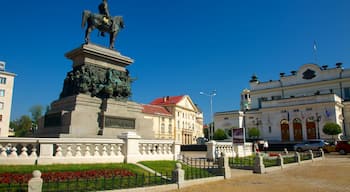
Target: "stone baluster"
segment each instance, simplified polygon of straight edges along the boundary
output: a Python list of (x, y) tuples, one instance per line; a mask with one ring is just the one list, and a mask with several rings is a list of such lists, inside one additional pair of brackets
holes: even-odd
[(90, 144), (85, 144), (85, 151), (84, 156), (87, 157), (91, 156), (90, 149)]
[(168, 154), (172, 154), (172, 152), (173, 144), (168, 144)]
[(142, 156), (143, 154), (144, 156), (145, 148), (144, 144), (140, 143), (139, 144), (139, 152)]
[(71, 144), (68, 144), (67, 147), (67, 151), (65, 156), (68, 157), (72, 157), (73, 156), (72, 151), (72, 149)]
[(37, 149), (35, 143), (32, 147), (31, 153), (29, 157), (33, 158), (37, 158), (38, 157), (36, 151), (37, 153)]
[(28, 156), (27, 150), (28, 152), (28, 150), (26, 146), (23, 146), (21, 150), (21, 154), (19, 156), (22, 158), (27, 158)]
[(63, 156), (62, 153), (62, 149), (61, 144), (57, 144), (57, 146), (55, 156), (58, 157), (62, 157)]
[(76, 147), (76, 151), (75, 156), (77, 157), (81, 157), (82, 156), (81, 149), (81, 144), (77, 144)]
[(17, 149), (16, 146), (12, 146), (11, 150), (11, 154), (8, 156), (11, 158), (17, 158), (18, 157), (17, 153)]
[(109, 144), (103, 144), (102, 151), (102, 156), (108, 156), (107, 149), (107, 145)]
[(117, 156), (121, 154), (122, 146), (122, 144), (118, 144), (116, 145), (117, 149), (116, 150), (116, 154)]
[(100, 156), (99, 149), (99, 144), (95, 144), (94, 152), (94, 156)]
[(1, 154), (0, 152), (0, 158), (6, 158), (7, 157), (6, 148), (1, 145), (0, 146), (0, 150)]
[(146, 144), (147, 146), (147, 150), (146, 148), (147, 155), (151, 155), (153, 151), (152, 146), (151, 144)]
[(115, 148), (116, 144), (111, 144), (110, 149), (110, 156), (116, 156)]

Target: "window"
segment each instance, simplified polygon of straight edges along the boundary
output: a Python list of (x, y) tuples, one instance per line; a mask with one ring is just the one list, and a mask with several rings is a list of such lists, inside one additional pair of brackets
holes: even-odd
[(171, 135), (172, 131), (172, 124), (169, 124), (168, 129), (168, 131)]
[(6, 84), (6, 78), (4, 77), (0, 77), (0, 84)]
[(346, 101), (350, 100), (350, 88), (348, 87), (346, 88), (344, 88), (344, 100)]
[(271, 96), (272, 101), (273, 100), (277, 100), (281, 99), (281, 96)]
[(0, 115), (0, 123), (2, 121), (3, 117), (3, 115)]
[(0, 97), (4, 97), (5, 95), (5, 90), (4, 89), (0, 89)]
[(163, 122), (161, 125), (161, 133), (165, 133), (165, 124)]
[(0, 110), (4, 109), (4, 103), (2, 102), (0, 102)]

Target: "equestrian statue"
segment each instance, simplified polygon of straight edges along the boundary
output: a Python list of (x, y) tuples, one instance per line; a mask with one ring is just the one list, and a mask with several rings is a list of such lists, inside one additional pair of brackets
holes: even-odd
[(99, 10), (99, 14), (92, 13), (88, 11), (87, 10), (83, 11), (82, 23), (82, 27), (84, 28), (86, 23), (87, 23), (87, 27), (85, 33), (85, 43), (89, 43), (90, 39), (90, 34), (96, 27), (99, 31), (102, 37), (105, 37), (104, 33), (109, 33), (110, 37), (110, 42), (109, 47), (110, 49), (114, 49), (114, 44), (119, 31), (124, 28), (124, 24), (123, 19), (121, 16), (113, 16), (115, 17), (110, 16), (108, 8), (107, 0), (103, 0), (101, 4), (100, 4), (98, 8)]

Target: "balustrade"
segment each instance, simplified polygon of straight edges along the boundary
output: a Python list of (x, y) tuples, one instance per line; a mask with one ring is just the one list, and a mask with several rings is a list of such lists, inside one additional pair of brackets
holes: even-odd
[[(175, 145), (174, 141), (168, 140), (143, 140), (139, 138), (132, 138), (134, 143), (128, 145), (124, 144), (131, 138), (115, 139), (94, 139), (72, 138), (0, 138), (0, 164), (33, 164), (74, 163), (83, 163), (126, 162), (130, 161), (131, 162), (143, 160), (148, 160), (165, 159), (174, 160), (178, 154), (175, 154)], [(180, 153), (179, 149), (176, 153)], [(10, 159), (14, 161), (9, 161)]]

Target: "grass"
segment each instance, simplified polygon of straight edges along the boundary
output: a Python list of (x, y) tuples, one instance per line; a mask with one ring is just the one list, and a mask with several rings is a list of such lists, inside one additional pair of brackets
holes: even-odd
[[(175, 168), (176, 163), (178, 163), (178, 161), (141, 161), (143, 162), (139, 162), (139, 163), (152, 169), (159, 173), (166, 174), (170, 175)], [(216, 175), (212, 173), (208, 170), (210, 169), (202, 168), (198, 168), (194, 167), (181, 163), (182, 165), (182, 169), (185, 170), (185, 179), (191, 179), (202, 178), (207, 177), (214, 176)]]
[(148, 172), (133, 164), (115, 163), (111, 163), (109, 164), (65, 164), (43, 165), (26, 165), (4, 166), (0, 166), (0, 173), (33, 173), (31, 172), (35, 170), (39, 170), (42, 172), (56, 172), (77, 171), (97, 170), (116, 169), (121, 169), (128, 170), (136, 174), (140, 174), (144, 173), (146, 174)]
[(141, 161), (139, 163), (156, 171), (160, 173), (171, 173), (175, 168), (175, 164), (176, 166), (177, 161)]

